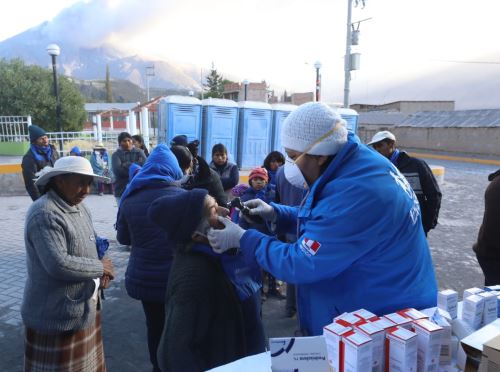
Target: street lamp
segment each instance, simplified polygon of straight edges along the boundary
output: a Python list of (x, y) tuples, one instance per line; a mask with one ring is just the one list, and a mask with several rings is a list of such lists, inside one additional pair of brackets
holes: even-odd
[(322, 65), (320, 61), (316, 61), (314, 65), (314, 66), (316, 70), (316, 102), (318, 102), (320, 101), (320, 97), (321, 83), (320, 68), (322, 67)]
[(54, 83), (54, 94), (56, 98), (56, 123), (58, 132), (60, 133), (59, 148), (61, 156), (63, 152), (63, 148), (62, 131), (63, 133), (61, 118), (61, 104), (59, 94), (57, 74), (56, 58), (60, 53), (60, 47), (56, 44), (49, 44), (46, 49), (48, 53), (52, 59), (53, 77)]
[(244, 86), (244, 101), (248, 100), (247, 99), (247, 93), (249, 82), (248, 78), (247, 80), (246, 78), (243, 82)]

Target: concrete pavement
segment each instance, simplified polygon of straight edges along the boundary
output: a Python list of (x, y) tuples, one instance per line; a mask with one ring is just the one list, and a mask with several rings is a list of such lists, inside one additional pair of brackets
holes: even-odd
[[(465, 288), (482, 285), (484, 279), (471, 249), (481, 223), (484, 206), (483, 193), (488, 183), (487, 175), (498, 168), (492, 165), (470, 164), (433, 159), (428, 163), (446, 166), (445, 182), (442, 187), (443, 199), (439, 226), (429, 234), (429, 241), (440, 288), (453, 288), (461, 293)], [(106, 293), (103, 312), (103, 331), (108, 371), (151, 371), (147, 350), (144, 318), (140, 303), (129, 298), (125, 292), (123, 279), (129, 253), (114, 241), (115, 234), (113, 227), (117, 209), (114, 199), (111, 195), (99, 196), (91, 195), (85, 201), (92, 211), (95, 228), (98, 234), (109, 238), (112, 242), (109, 253), (118, 273), (116, 279)], [(0, 197), (0, 294), (0, 371), (22, 371), (23, 341), (23, 329), (19, 312), (23, 291), (25, 276), (25, 257), (23, 237), (24, 216), (31, 203), (30, 197)], [(263, 316), (268, 336), (292, 336), (295, 329), (295, 321), (284, 317), (284, 301), (269, 299), (264, 303)]]

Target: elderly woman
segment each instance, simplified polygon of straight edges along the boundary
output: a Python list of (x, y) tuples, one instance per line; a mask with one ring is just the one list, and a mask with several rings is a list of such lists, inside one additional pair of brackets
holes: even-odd
[(81, 203), (90, 191), (90, 185), (94, 179), (106, 180), (93, 173), (90, 163), (84, 157), (65, 157), (56, 161), (53, 168), (47, 167), (40, 172), (35, 184), (44, 189), (44, 195), (33, 203), (27, 212), (25, 226), (25, 243), (27, 254), (27, 276), (21, 312), (25, 328), (25, 371), (105, 371), (105, 366), (100, 321), (98, 289), (105, 288), (114, 275), (113, 265), (109, 259), (99, 260), (96, 245), (96, 237), (89, 210)]

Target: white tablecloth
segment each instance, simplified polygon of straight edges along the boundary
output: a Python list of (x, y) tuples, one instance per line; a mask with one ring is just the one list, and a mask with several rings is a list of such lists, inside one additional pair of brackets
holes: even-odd
[(208, 372), (243, 372), (247, 371), (258, 372), (271, 372), (271, 359), (270, 352), (263, 352), (265, 353), (258, 354), (244, 358), (238, 360), (229, 364), (212, 369)]

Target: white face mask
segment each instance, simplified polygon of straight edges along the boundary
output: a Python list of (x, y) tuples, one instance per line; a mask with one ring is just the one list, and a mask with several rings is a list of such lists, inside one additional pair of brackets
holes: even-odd
[(287, 157), (286, 156), (284, 167), (284, 173), (287, 180), (294, 186), (301, 189), (307, 187), (306, 181), (302, 173), (299, 168), (293, 160)]

